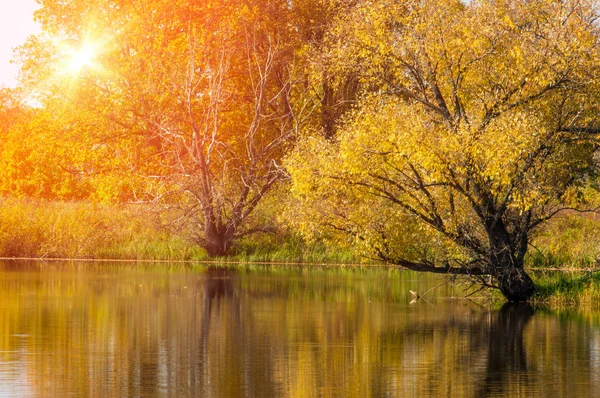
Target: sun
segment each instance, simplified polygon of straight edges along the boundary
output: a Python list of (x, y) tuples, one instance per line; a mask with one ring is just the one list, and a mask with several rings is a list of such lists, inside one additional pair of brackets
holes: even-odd
[(85, 43), (79, 48), (70, 50), (67, 55), (67, 61), (66, 68), (65, 72), (69, 74), (77, 74), (86, 68), (95, 67), (95, 61), (98, 51), (95, 45), (89, 43)]

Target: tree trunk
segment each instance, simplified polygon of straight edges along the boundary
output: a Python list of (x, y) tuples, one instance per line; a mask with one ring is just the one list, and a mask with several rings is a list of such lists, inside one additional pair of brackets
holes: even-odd
[(528, 300), (532, 297), (536, 290), (535, 284), (523, 268), (507, 267), (502, 270), (501, 269), (499, 274), (495, 276), (499, 283), (499, 286), (502, 293), (510, 302), (524, 302)]
[(334, 132), (335, 116), (336, 116), (333, 108), (334, 96), (334, 91), (332, 86), (328, 82), (327, 72), (324, 72), (323, 95), (321, 102), (321, 124), (323, 131), (324, 138), (328, 140), (332, 140), (335, 134)]
[(226, 255), (229, 250), (231, 246), (231, 242), (226, 240), (221, 237), (214, 237), (208, 240), (202, 245), (205, 250), (210, 257), (217, 257)]
[(209, 219), (204, 222), (206, 223), (205, 230), (205, 236), (200, 243), (200, 244), (206, 251), (209, 257), (217, 257), (226, 255), (232, 246), (235, 229), (233, 227), (227, 228), (227, 226), (221, 225), (216, 225), (216, 223)]
[(515, 254), (510, 235), (501, 220), (495, 222), (487, 229), (490, 245), (490, 274), (497, 280), (501, 293), (511, 302), (523, 302), (528, 300), (532, 297), (536, 290), (534, 282), (524, 270), (524, 255)]

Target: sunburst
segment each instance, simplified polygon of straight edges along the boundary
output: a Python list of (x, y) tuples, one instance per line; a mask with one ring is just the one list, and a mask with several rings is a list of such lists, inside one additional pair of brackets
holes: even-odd
[(65, 72), (72, 75), (79, 74), (83, 69), (96, 67), (96, 57), (98, 53), (97, 46), (91, 43), (87, 42), (83, 43), (81, 47), (77, 49), (73, 49), (68, 52), (67, 62)]

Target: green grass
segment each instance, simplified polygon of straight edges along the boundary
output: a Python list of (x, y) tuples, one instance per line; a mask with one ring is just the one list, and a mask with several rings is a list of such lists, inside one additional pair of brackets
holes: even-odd
[[(277, 234), (260, 234), (245, 239), (236, 245), (229, 256), (211, 260), (202, 249), (192, 242), (154, 225), (144, 206), (134, 205), (115, 206), (81, 202), (64, 202), (18, 199), (0, 199), (0, 257), (100, 259), (179, 261), (256, 262), (341, 264), (374, 263), (370, 260), (362, 258), (347, 247), (328, 245), (322, 242), (307, 243), (304, 239), (290, 231)], [(600, 255), (600, 218), (591, 215), (567, 214), (549, 222), (533, 241), (537, 250), (531, 249), (527, 258), (528, 268), (591, 269), (597, 266)], [(540, 283), (540, 299), (563, 301), (582, 301), (586, 295), (594, 295), (598, 293), (594, 276), (591, 290), (582, 288), (588, 280), (576, 282), (567, 278), (550, 282), (544, 281)]]
[(256, 262), (303, 263), (338, 264), (357, 264), (365, 261), (351, 251), (347, 248), (334, 248), (322, 242), (316, 242), (308, 244), (300, 237), (290, 233), (286, 233), (281, 235), (277, 235), (254, 237), (242, 241), (232, 252), (231, 256), (224, 258), (224, 260), (243, 262)]
[(577, 272), (560, 272), (542, 273), (534, 276), (538, 291), (533, 301), (536, 303), (556, 308), (578, 306), (584, 306), (596, 309), (600, 309), (600, 272), (595, 271)]
[(534, 239), (533, 244), (535, 248), (530, 249), (525, 262), (529, 268), (563, 270), (556, 272), (534, 272), (533, 276), (539, 290), (533, 300), (534, 303), (556, 310), (568, 308), (586, 308), (592, 310), (600, 310), (600, 272), (597, 273), (600, 256), (600, 218), (594, 214), (569, 213), (559, 216), (547, 223)]

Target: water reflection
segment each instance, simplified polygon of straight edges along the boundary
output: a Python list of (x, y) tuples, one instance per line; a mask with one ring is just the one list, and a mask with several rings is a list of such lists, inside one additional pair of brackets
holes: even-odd
[(280, 397), (487, 396), (592, 396), (600, 385), (598, 316), (594, 314), (554, 314), (521, 305), (505, 305), (499, 311), (487, 310), (462, 300), (447, 299), (455, 293), (446, 285), (424, 301), (409, 306), (409, 289), (422, 291), (439, 284), (439, 280), (398, 271), (282, 268), (186, 268), (94, 266), (77, 264), (14, 266), (0, 266), (0, 396), (125, 396)]
[(492, 315), (492, 321), (489, 328), (486, 374), (483, 382), (478, 389), (476, 396), (507, 396), (514, 382), (513, 378), (518, 374), (519, 382), (529, 387), (527, 358), (524, 343), (524, 334), (525, 328), (534, 315), (534, 309), (528, 304), (505, 303), (498, 313)]

